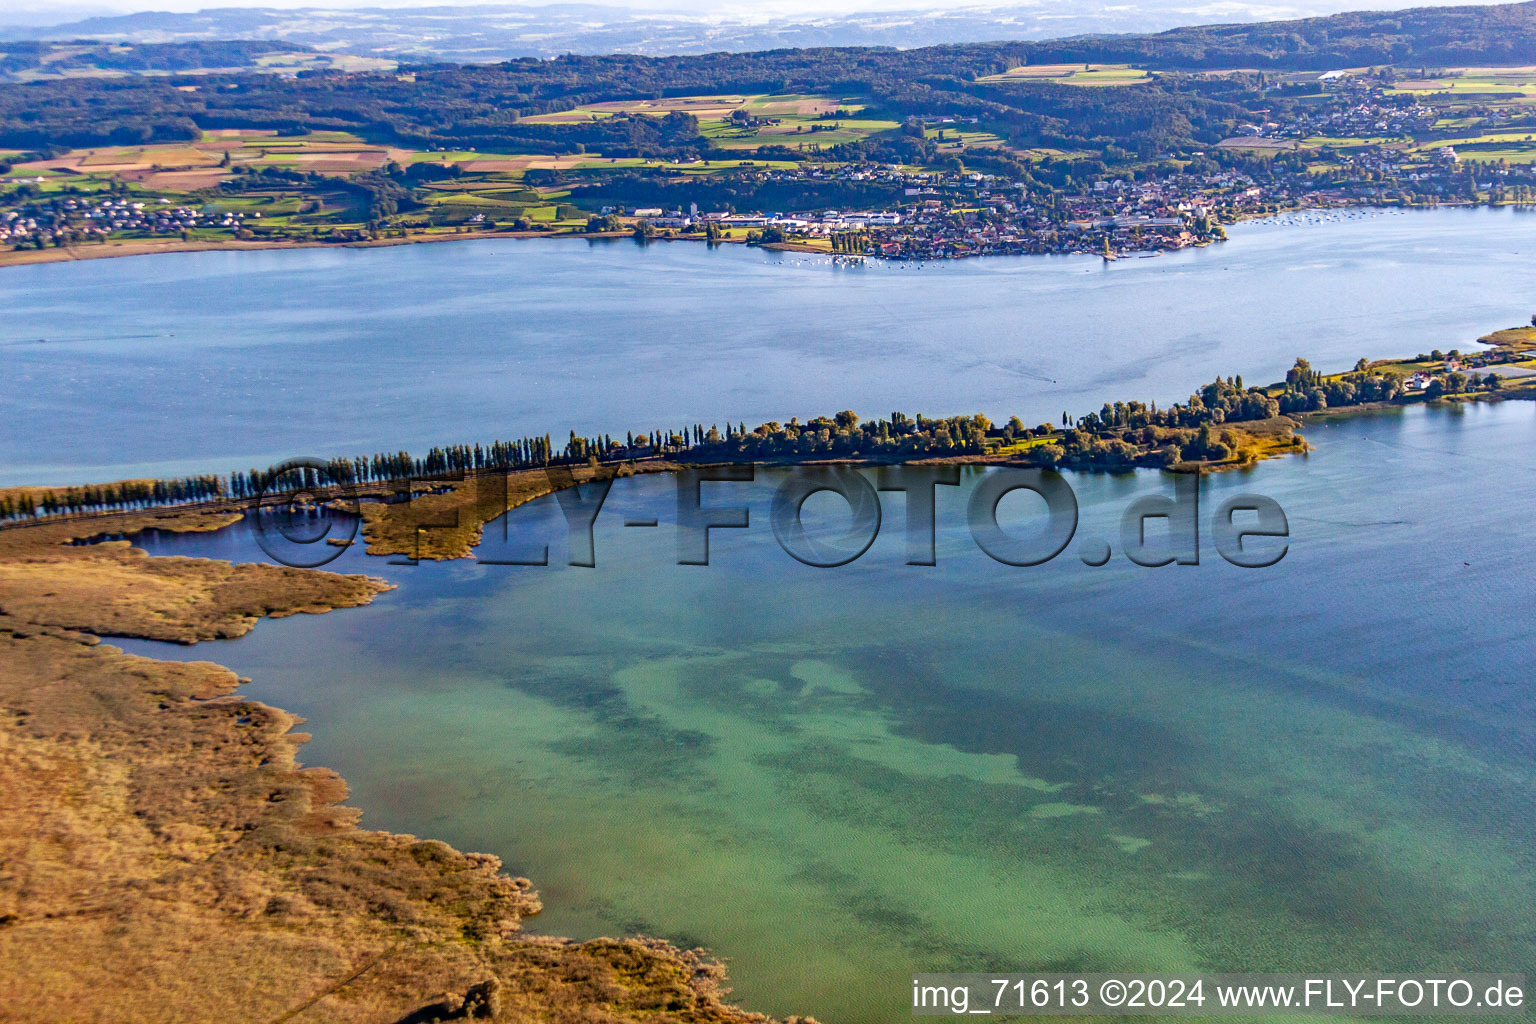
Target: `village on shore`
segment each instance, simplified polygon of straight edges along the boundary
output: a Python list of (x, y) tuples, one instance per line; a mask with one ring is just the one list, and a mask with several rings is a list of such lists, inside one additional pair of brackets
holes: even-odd
[[(1365, 100), (1332, 112), (1325, 123), (1246, 123), (1217, 149), (1163, 165), (1163, 172), (1106, 170), (1065, 187), (1043, 191), (1035, 183), (955, 165), (941, 169), (874, 163), (803, 162), (786, 168), (750, 163), (700, 181), (728, 181), (747, 194), (833, 194), (889, 196), (891, 200), (868, 208), (816, 208), (782, 211), (651, 204), (583, 204), (584, 193), (604, 190), (600, 174), (570, 180), (566, 221), (544, 222), (479, 212), (447, 227), (403, 213), (382, 215), (363, 224), (305, 228), (268, 220), (211, 190), (207, 194), (159, 195), (142, 188), (43, 190), (44, 178), (4, 177), (12, 187), (0, 198), (0, 245), (22, 252), (149, 238), (168, 242), (365, 243), (465, 234), (581, 235), (625, 233), (641, 238), (670, 237), (771, 244), (841, 255), (909, 260), (948, 259), (982, 255), (1091, 254), (1110, 259), (1178, 250), (1224, 239), (1224, 224), (1286, 211), (1349, 208), (1524, 203), (1536, 195), (1530, 166), (1463, 162), (1451, 145), (1416, 154), (1388, 145), (1330, 154), (1338, 169), (1322, 175), (1285, 153), (1299, 135), (1324, 129), (1340, 132), (1406, 130), (1426, 115), (1412, 107), (1384, 107)], [(964, 118), (935, 118), (939, 130), (970, 127)], [(1268, 152), (1264, 159), (1237, 159), (1234, 152), (1251, 148)]]
[[(752, 173), (756, 186), (851, 184), (901, 189), (902, 203), (889, 209), (819, 209), (784, 212), (709, 210), (656, 206), (603, 206), (582, 225), (562, 231), (475, 215), (457, 231), (557, 234), (630, 232), (639, 237), (671, 237), (797, 245), (829, 253), (909, 260), (960, 258), (966, 256), (1086, 253), (1110, 258), (1178, 250), (1224, 239), (1223, 223), (1295, 209), (1328, 209), (1391, 202), (1375, 186), (1321, 188), (1306, 176), (1272, 172), (1265, 179), (1231, 168), (1139, 180), (1106, 176), (1075, 192), (1042, 197), (1021, 183), (995, 174), (911, 170), (900, 166), (810, 165), (791, 170), (765, 170)], [(0, 211), (0, 245), (38, 250), (133, 238), (279, 240), (262, 230), (259, 212), (222, 209), (216, 201), (198, 205), (139, 194), (42, 195)], [(389, 238), (390, 228), (332, 232), (317, 239), (346, 243)]]

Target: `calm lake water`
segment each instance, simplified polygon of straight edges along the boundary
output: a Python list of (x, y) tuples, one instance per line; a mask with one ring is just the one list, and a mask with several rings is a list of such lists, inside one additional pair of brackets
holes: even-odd
[(1536, 214), (1446, 210), (1240, 225), (1220, 247), (1106, 265), (1094, 257), (1018, 257), (925, 264), (838, 265), (827, 259), (698, 244), (512, 240), (372, 249), (194, 253), (15, 268), (0, 271), (0, 418), (0, 484), (58, 484), (264, 466), (292, 456), (354, 454), (577, 430), (583, 434), (814, 416), (852, 407), (864, 415), (985, 413), (1000, 421), (1017, 412), (1031, 423), (1084, 413), (1115, 399), (1175, 401), (1218, 374), (1275, 380), (1298, 354), (1339, 369), (1359, 358), (1463, 347), (1488, 330), (1526, 322), (1536, 304)]
[[(673, 482), (659, 476), (618, 481), (596, 525), (596, 569), (516, 568), (461, 563), (405, 567), (349, 552), (333, 567), (385, 574), (401, 586), (368, 608), (264, 622), (247, 638), (186, 649), (130, 642), (135, 652), (217, 660), (252, 678), (247, 694), (305, 715), (315, 736), (303, 758), (343, 773), (369, 826), (416, 832), (498, 855), (537, 882), (548, 908), (537, 928), (581, 937), (640, 931), (707, 946), (730, 958), (737, 998), (758, 1011), (810, 1013), (831, 1024), (904, 1020), (911, 970), (1532, 971), (1536, 961), (1536, 699), (1528, 554), (1536, 480), (1536, 404), (1518, 403), (1352, 419), (1309, 429), (1316, 452), (1204, 480), (1202, 531), (1224, 496), (1247, 491), (1273, 496), (1290, 516), (1290, 553), (1272, 569), (1238, 570), (1205, 547), (1202, 565), (1145, 570), (1119, 557), (1097, 569), (1078, 559), (1096, 537), (1117, 543), (1116, 519), (1134, 496), (1170, 488), (1160, 474), (1069, 475), (1084, 510), (1078, 538), (1061, 558), (1035, 569), (1006, 568), (979, 553), (964, 526), (965, 493), (940, 487), (938, 567), (905, 566), (900, 497), (887, 493), (885, 529), (865, 557), (843, 569), (811, 570), (780, 551), (766, 523), (774, 472), (751, 484), (710, 484), (709, 503), (751, 505), (752, 529), (715, 532), (709, 568), (673, 565)], [(516, 511), (486, 545), (520, 552), (552, 538), (552, 562), (564, 562), (563, 518), (550, 498)], [(252, 539), (240, 531), (153, 541), (159, 551), (258, 558)], [(652, 516), (658, 530), (623, 529), (623, 519)], [(834, 525), (836, 506), (813, 503), (808, 513)]]
[[(730, 956), (737, 997), (751, 1008), (855, 1024), (904, 1019), (911, 970), (1536, 970), (1536, 703), (1528, 550), (1536, 484), (1536, 404), (1521, 403), (1344, 420), (1308, 429), (1317, 452), (1204, 480), (1204, 564), (1160, 569), (1082, 563), (1134, 496), (1170, 487), (1158, 473), (1070, 476), (1084, 511), (1076, 542), (1049, 566), (1009, 569), (978, 552), (964, 524), (965, 492), (940, 488), (938, 567), (905, 566), (899, 495), (885, 494), (886, 528), (866, 556), (844, 569), (811, 570), (780, 551), (766, 524), (774, 472), (746, 485), (710, 485), (714, 504), (751, 503), (753, 529), (715, 533), (709, 568), (675, 565), (673, 481), (655, 476), (618, 482), (597, 525), (595, 569), (390, 564), (349, 550), (332, 568), (386, 575), (401, 586), (366, 608), (261, 623), (248, 638), (187, 649), (127, 642), (143, 654), (217, 660), (252, 678), (247, 694), (306, 715), (316, 736), (303, 755), (346, 776), (367, 823), (496, 853), (536, 882), (549, 908), (537, 928), (580, 937), (645, 931)], [(1509, 211), (1445, 211), (1239, 226), (1228, 245), (1153, 259), (1031, 258), (859, 267), (730, 247), (504, 241), (370, 250), (204, 253), (0, 271), (1, 484), (96, 480), (508, 436), (807, 416), (842, 409), (1054, 418), (1121, 397), (1175, 401), (1218, 373), (1273, 380), (1299, 353), (1330, 369), (1370, 356), (1459, 347), (1536, 309), (1536, 220)], [(1271, 495), (1290, 515), (1290, 553), (1269, 570), (1235, 569), (1211, 551), (1208, 518), (1223, 497), (1243, 490)], [(563, 563), (563, 517), (551, 499), (516, 510), (486, 543), (521, 553), (545, 540)], [(236, 528), (211, 536), (151, 538), (153, 550), (252, 560), (261, 554)], [(625, 517), (660, 519), (655, 530), (623, 529)], [(835, 519), (830, 497), (807, 507)]]

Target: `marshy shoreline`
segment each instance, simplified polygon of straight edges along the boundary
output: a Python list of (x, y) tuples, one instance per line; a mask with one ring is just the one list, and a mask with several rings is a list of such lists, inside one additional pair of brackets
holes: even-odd
[(455, 234), (422, 235), (361, 241), (337, 242), (286, 240), (281, 241), (231, 240), (183, 240), (179, 238), (150, 238), (103, 242), (96, 244), (34, 249), (0, 251), (0, 268), (175, 253), (234, 251), (265, 251), (299, 249), (373, 248), (428, 243), (472, 241), (491, 239), (629, 237), (623, 234), (593, 235), (552, 235), (536, 232), (495, 232), (481, 231)]
[(240, 520), (239, 510), (207, 508), (52, 521), (0, 533), (0, 774), (9, 797), (0, 813), (0, 857), (16, 868), (0, 877), (0, 958), (9, 966), (0, 993), (19, 1020), (51, 1020), (66, 1005), (73, 1020), (251, 1020), (412, 1021), (467, 1019), (665, 1021), (733, 1024), (768, 1020), (727, 1004), (723, 967), (704, 953), (643, 937), (573, 942), (525, 934), (520, 922), (542, 909), (530, 880), (508, 876), (494, 856), (462, 853), (440, 842), (360, 829), (339, 775), (300, 763), (300, 718), (239, 695), (235, 673), (210, 662), (163, 661), (128, 655), (101, 638), (134, 637), (185, 643), (244, 635), (262, 618), (321, 613), (369, 603), (394, 588), (374, 577), (194, 558), (150, 556), (121, 539), (93, 542), (103, 533), (213, 531)]
[[(437, 234), (420, 233), (403, 236), (340, 242), (292, 239), (272, 241), (248, 239), (209, 240), (184, 240), (173, 237), (136, 238), (42, 249), (0, 249), (0, 268), (179, 253), (234, 251), (268, 251), (306, 249), (368, 249), (422, 244), (502, 240), (584, 240), (619, 241), (634, 238), (631, 232), (584, 232), (488, 231), (480, 230)], [(670, 242), (700, 242), (708, 244), (748, 245), (746, 238), (724, 237), (709, 239), (702, 236), (657, 236), (646, 239), (646, 244)], [(830, 257), (835, 254), (819, 248), (794, 242), (759, 244), (765, 250), (808, 253)]]
[[(0, 268), (175, 253), (233, 251), (268, 251), (298, 249), (365, 249), (419, 244), (513, 239), (580, 240), (622, 240), (635, 238), (633, 231), (531, 231), (469, 230), (433, 234), (429, 232), (351, 241), (227, 239), (183, 239), (172, 236), (122, 239), (41, 249), (0, 249)], [(840, 254), (793, 238), (778, 242), (750, 242), (745, 236), (692, 234), (688, 235), (655, 235), (645, 238), (645, 244), (664, 242), (701, 242), (707, 244), (751, 245), (769, 251), (858, 259), (906, 261), (912, 257), (885, 257), (878, 253)], [(1476, 208), (1473, 204), (1443, 203), (1433, 206), (1349, 203), (1311, 207), (1291, 207), (1263, 213), (1239, 213), (1230, 224), (1244, 224), (1308, 212), (1327, 214), (1341, 211), (1412, 210), (1459, 207)], [(1100, 258), (1102, 254), (1092, 251), (1065, 249), (1059, 252), (987, 255), (1076, 255)], [(1221, 238), (1185, 246), (1190, 249), (1208, 248)], [(928, 263), (939, 257), (917, 260)], [(1127, 253), (1110, 259), (1127, 258)]]

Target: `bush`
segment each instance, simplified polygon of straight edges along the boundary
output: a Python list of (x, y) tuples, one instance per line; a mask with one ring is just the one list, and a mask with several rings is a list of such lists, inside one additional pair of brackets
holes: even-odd
[(1057, 466), (1066, 456), (1066, 450), (1060, 445), (1053, 443), (1038, 446), (1032, 450), (1031, 454), (1036, 462), (1040, 465), (1049, 468)]

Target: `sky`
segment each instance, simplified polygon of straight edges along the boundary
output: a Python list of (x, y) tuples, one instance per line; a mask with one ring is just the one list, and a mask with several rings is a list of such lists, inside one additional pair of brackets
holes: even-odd
[[(870, 11), (983, 9), (991, 7), (1031, 7), (1049, 9), (1054, 0), (831, 0), (695, 0), (590, 0), (602, 6), (624, 8), (638, 12), (651, 11), (679, 12), (734, 20), (757, 17), (844, 15)], [(485, 5), (486, 0), (474, 4), (449, 0), (83, 0), (8, 0), (0, 5), (0, 23), (50, 24), (98, 14), (116, 14), (146, 10), (183, 12), (215, 7), (314, 8), (449, 6), (462, 8)], [(1367, 7), (1388, 8), (1408, 5), (1405, 0), (1360, 0), (1356, 3), (1337, 0), (1338, 7)], [(513, 1), (505, 5), (536, 6), (564, 0), (536, 0), (532, 4)], [(1282, 9), (1294, 6), (1289, 0), (1275, 0), (1275, 7)], [(1225, 5), (1218, 0), (1204, 4), (1216, 10)], [(1113, 11), (1117, 4), (1105, 3), (1104, 11)], [(1260, 3), (1241, 3), (1246, 8), (1264, 5)], [(1200, 7), (1199, 0), (1194, 0), (1187, 6)]]
[[(166, 11), (193, 11), (212, 7), (317, 8), (446, 6), (451, 7), (482, 6), (486, 3), (459, 3), (452, 0), (96, 0), (87, 4), (74, 0), (9, 0), (0, 20), (9, 20), (16, 14), (43, 17), (50, 21), (60, 21), (83, 15), (147, 10)], [(764, 16), (822, 13), (854, 13), (860, 11), (922, 8), (928, 10), (1006, 6), (1001, 2), (982, 0), (838, 0), (833, 4), (811, 0), (700, 0), (591, 0), (599, 5), (641, 11), (673, 11), (731, 17), (753, 14)], [(513, 2), (511, 6), (540, 6), (552, 0), (530, 3)], [(1029, 0), (1005, 5), (1018, 6), (1029, 4)], [(1048, 6), (1048, 0), (1041, 0), (1040, 6)]]
[[(846, 15), (875, 11), (986, 9), (1000, 7), (1029, 7), (1044, 13), (1055, 7), (1071, 7), (1080, 15), (1084, 4), (1067, 0), (590, 0), (598, 5), (640, 12), (673, 12), (733, 21), (789, 17), (806, 18)], [(150, 10), (184, 12), (221, 7), (301, 8), (402, 7), (439, 6), (465, 8), (488, 5), (447, 0), (0, 0), (0, 25), (50, 25), (92, 16)], [(1393, 9), (1430, 4), (1448, 5), (1489, 0), (1122, 0), (1102, 3), (1101, 12), (1152, 7), (1174, 7), (1184, 14), (1176, 23), (1194, 24), (1257, 18), (1277, 18), (1360, 9)], [(493, 5), (538, 7), (553, 2), (584, 2), (580, 0), (535, 0), (531, 3), (490, 1)]]

